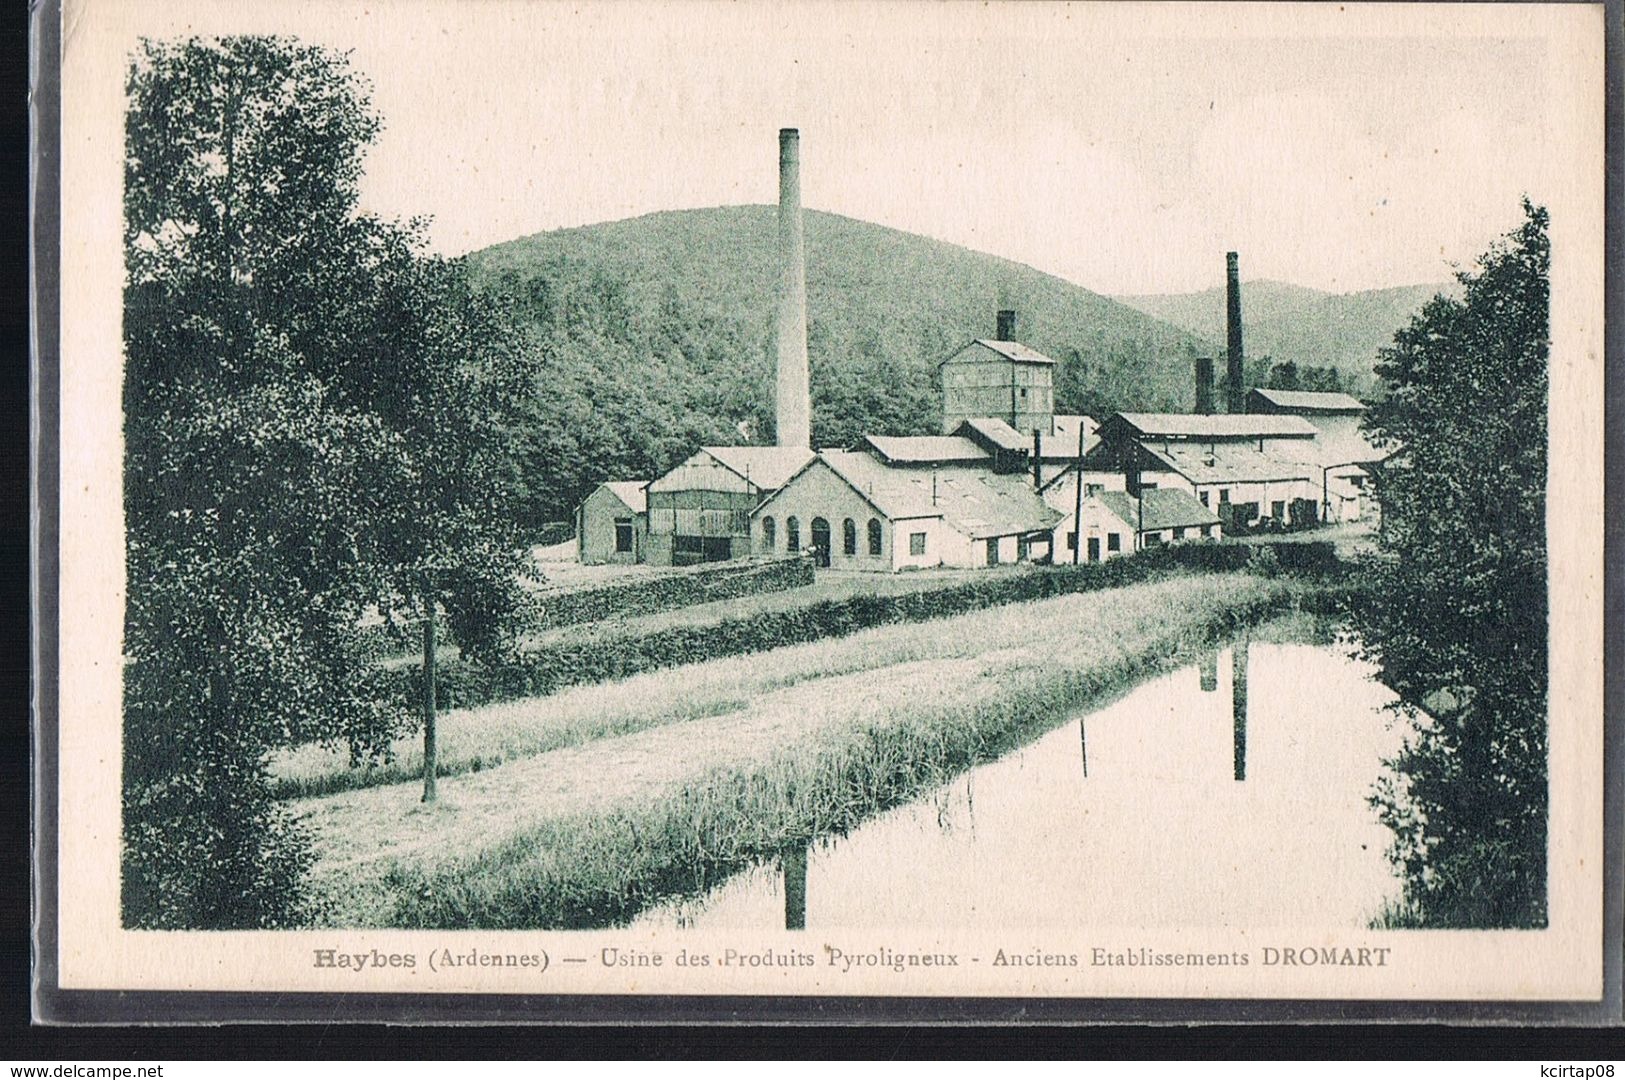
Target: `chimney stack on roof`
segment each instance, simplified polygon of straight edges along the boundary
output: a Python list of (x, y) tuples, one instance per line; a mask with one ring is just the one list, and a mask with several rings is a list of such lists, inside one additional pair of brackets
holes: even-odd
[(1243, 413), (1244, 390), (1243, 385), (1243, 345), (1238, 253), (1233, 251), (1226, 254), (1227, 277), (1227, 353), (1228, 410), (1232, 414)]
[(1007, 309), (997, 311), (997, 330), (995, 340), (1002, 341), (1014, 341), (1016, 330), (1016, 311)]
[(805, 255), (799, 172), (799, 130), (787, 127), (779, 132), (780, 202), (778, 216), (778, 234), (780, 279), (777, 335), (776, 410), (775, 417), (776, 439), (778, 446), (810, 447), (810, 400), (806, 314)]
[(1214, 411), (1214, 397), (1215, 387), (1214, 360), (1210, 357), (1199, 357), (1194, 360), (1195, 376), (1195, 412), (1200, 415), (1211, 415)]

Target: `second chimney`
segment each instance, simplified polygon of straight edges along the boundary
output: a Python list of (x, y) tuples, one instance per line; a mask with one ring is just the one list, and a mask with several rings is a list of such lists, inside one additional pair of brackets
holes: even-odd
[(1227, 277), (1227, 353), (1228, 411), (1234, 415), (1243, 412), (1244, 393), (1243, 384), (1243, 345), (1238, 253), (1233, 251), (1226, 254)]
[(1214, 411), (1214, 393), (1215, 389), (1214, 360), (1210, 357), (1201, 357), (1194, 360), (1195, 376), (1195, 413), (1202, 415), (1211, 415)]
[(778, 215), (778, 237), (780, 281), (777, 332), (776, 412), (775, 421), (777, 445), (787, 447), (810, 447), (810, 401), (806, 314), (805, 255), (799, 177), (799, 130), (788, 127), (779, 131), (780, 200)]
[(1016, 312), (1012, 310), (999, 310), (997, 314), (997, 331), (995, 340), (1002, 341), (1014, 341), (1016, 330)]

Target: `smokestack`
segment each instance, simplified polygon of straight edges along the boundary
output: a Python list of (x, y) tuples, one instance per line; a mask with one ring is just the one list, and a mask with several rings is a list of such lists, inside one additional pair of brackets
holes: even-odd
[(799, 130), (787, 127), (779, 132), (780, 200), (778, 218), (780, 274), (779, 305), (777, 325), (776, 438), (778, 446), (810, 447), (810, 398), (807, 350), (805, 256), (799, 174)]
[(1195, 413), (1202, 415), (1211, 415), (1214, 411), (1214, 393), (1215, 389), (1214, 360), (1210, 357), (1195, 358)]
[(1015, 341), (1016, 314), (1015, 310), (999, 310), (997, 314), (997, 331), (995, 340), (1002, 341)]
[(1227, 351), (1228, 411), (1234, 415), (1243, 412), (1243, 347), (1241, 305), (1239, 278), (1238, 253), (1233, 251), (1226, 254), (1227, 277)]

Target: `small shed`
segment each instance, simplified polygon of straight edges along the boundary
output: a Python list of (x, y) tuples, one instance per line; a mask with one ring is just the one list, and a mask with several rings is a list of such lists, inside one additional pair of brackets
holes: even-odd
[(576, 512), (577, 557), (582, 564), (635, 563), (644, 561), (647, 537), (646, 481), (609, 481), (599, 485), (581, 503)]

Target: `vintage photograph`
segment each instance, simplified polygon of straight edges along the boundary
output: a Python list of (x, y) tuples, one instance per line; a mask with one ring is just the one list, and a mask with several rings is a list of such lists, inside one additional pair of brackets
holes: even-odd
[[(696, 968), (765, 970), (792, 992), (972, 986), (1084, 995), (1175, 968), (1167, 992), (1212, 984), (1269, 997), (1326, 976), (1332, 996), (1428, 996), (1422, 949), (1508, 948), (1595, 925), (1601, 824), (1553, 814), (1600, 798), (1600, 643), (1600, 461), (1557, 457), (1600, 445), (1600, 218), (1591, 222), (1584, 119), (1564, 111), (1591, 86), (1563, 51), (1593, 47), (1585, 19), (1528, 4), (1475, 33), (1448, 10), (1128, 5), (319, 4), (277, 0), (237, 17), (201, 4), (191, 19), (118, 3), (103, 11), (98, 64), (117, 56), (117, 161), (117, 350), (93, 359), (118, 419), (97, 450), (116, 472), (118, 536), (97, 557), (119, 592), (93, 619), (115, 645), (111, 769), (107, 940), (255, 940), (316, 989), (334, 972), (398, 979), (549, 972), (547, 992), (569, 992), (570, 965), (637, 990)], [(1535, 974), (1483, 993), (1540, 996)], [(699, 973), (682, 992), (731, 991)]]

